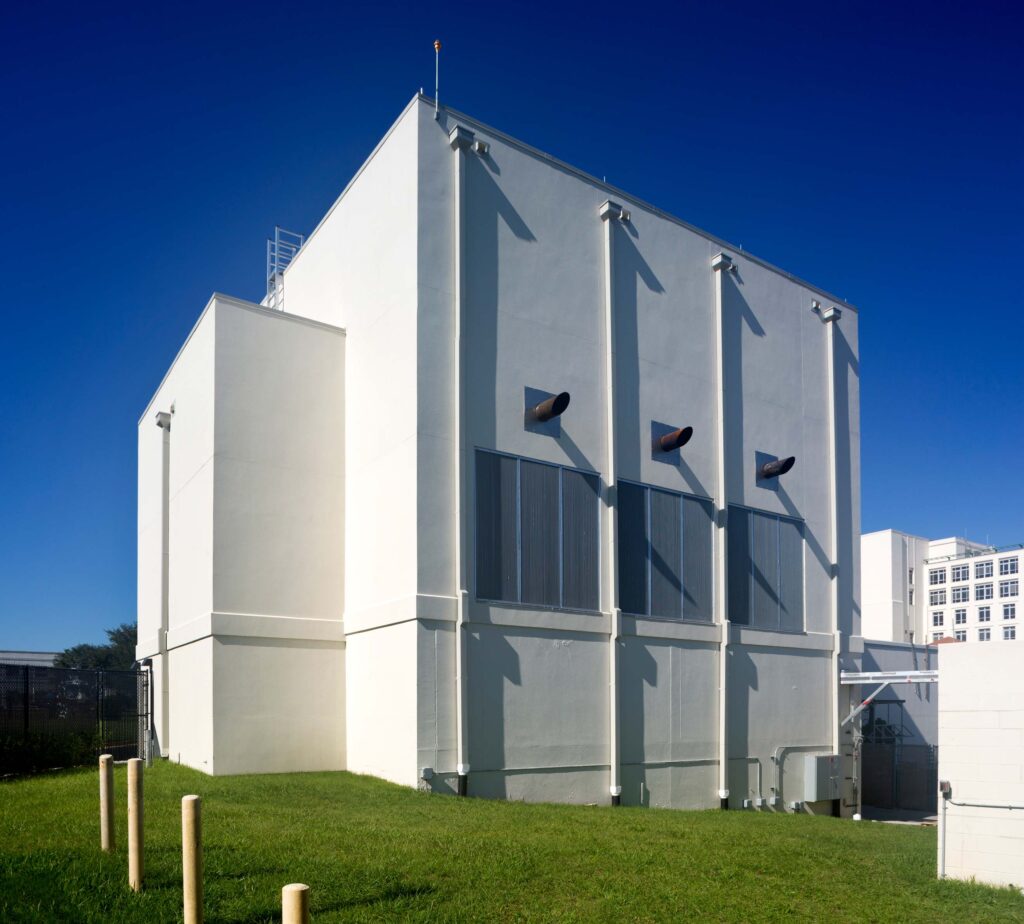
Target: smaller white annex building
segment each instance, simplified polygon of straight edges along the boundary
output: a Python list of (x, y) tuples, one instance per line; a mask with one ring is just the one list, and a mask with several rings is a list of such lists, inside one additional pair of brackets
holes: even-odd
[(1017, 640), (1003, 645), (950, 645), (943, 648), (940, 673), (939, 730), (939, 788), (948, 782), (948, 790), (940, 800), (938, 876), (1024, 888), (1024, 670), (1024, 641)]
[(850, 687), (840, 686), (840, 671), (860, 668), (858, 311), (828, 293), (488, 126), (417, 95), (310, 236), (295, 240), (262, 305), (215, 294), (139, 420), (139, 656), (151, 666), (157, 692), (155, 726), (161, 754), (213, 774), (346, 768), (437, 791), (513, 799), (850, 814), (854, 799)]
[(861, 535), (861, 594), (863, 634), (868, 639), (923, 645), (949, 638), (964, 642), (1011, 641), (1018, 639), (1017, 620), (1024, 620), (1024, 610), (1020, 610), (1020, 570), (1024, 552), (1022, 544), (1000, 548), (957, 537), (931, 540), (894, 530), (885, 530)]

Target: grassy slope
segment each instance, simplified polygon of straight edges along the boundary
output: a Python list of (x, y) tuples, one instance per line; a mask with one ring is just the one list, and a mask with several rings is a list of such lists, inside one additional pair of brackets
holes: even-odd
[(680, 812), (498, 803), (428, 795), (343, 773), (213, 779), (175, 765), (158, 764), (146, 775), (146, 891), (137, 897), (126, 886), (125, 769), (117, 767), (117, 852), (108, 858), (98, 851), (98, 785), (96, 772), (74, 771), (0, 784), (0, 921), (165, 922), (180, 920), (180, 796), (195, 792), (203, 797), (206, 915), (209, 922), (258, 922), (278, 920), (280, 886), (296, 880), (310, 884), (313, 916), (316, 922), (394, 919), (509, 921), (723, 921), (818, 920), (867, 922), (1024, 921), (1024, 897), (1010, 891), (935, 880), (935, 830), (815, 818), (732, 812)]

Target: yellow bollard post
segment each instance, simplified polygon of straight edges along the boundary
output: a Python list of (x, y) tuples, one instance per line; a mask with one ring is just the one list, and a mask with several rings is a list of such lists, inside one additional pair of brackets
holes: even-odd
[(199, 795), (188, 795), (182, 798), (182, 856), (184, 924), (203, 924), (203, 892), (202, 869), (201, 824), (201, 801)]
[(143, 849), (143, 811), (144, 807), (143, 792), (143, 759), (133, 758), (128, 761), (128, 847), (129, 881), (130, 887), (137, 892), (142, 891), (144, 870)]
[(309, 885), (295, 883), (284, 886), (282, 890), (282, 924), (309, 924)]
[(115, 844), (113, 775), (113, 757), (109, 753), (99, 756), (100, 827), (101, 843), (101, 850), (105, 852), (113, 852)]

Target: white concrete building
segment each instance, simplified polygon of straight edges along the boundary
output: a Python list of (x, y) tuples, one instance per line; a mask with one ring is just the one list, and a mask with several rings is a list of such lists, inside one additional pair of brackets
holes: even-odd
[[(158, 689), (156, 727), (163, 754), (212, 773), (344, 768), (407, 784), (492, 797), (685, 807), (754, 807), (849, 812), (851, 735), (839, 727), (852, 695), (837, 673), (859, 665), (859, 453), (857, 312), (834, 297), (462, 114), (415, 97), (274, 285), (273, 309), (215, 295), (139, 421), (139, 657), (151, 659)], [(793, 456), (793, 470), (768, 478), (762, 466)], [(554, 409), (530, 410), (561, 393)]]
[(950, 645), (943, 648), (940, 672), (939, 731), (939, 779), (949, 784), (948, 798), (940, 800), (938, 874), (942, 876), (1024, 888), (1024, 671), (1024, 641), (1017, 640), (1003, 645)]
[(1020, 603), (1020, 570), (1024, 549), (1021, 545), (997, 548), (961, 538), (930, 540), (893, 530), (885, 530), (861, 536), (862, 625), (864, 638), (923, 644), (951, 637), (961, 641), (1011, 641), (1016, 639)]

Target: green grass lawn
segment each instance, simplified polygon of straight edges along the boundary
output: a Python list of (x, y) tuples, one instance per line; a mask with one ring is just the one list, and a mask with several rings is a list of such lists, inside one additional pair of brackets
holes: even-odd
[(514, 804), (431, 795), (344, 773), (214, 778), (161, 762), (145, 773), (146, 890), (138, 896), (127, 888), (125, 767), (116, 767), (117, 851), (107, 857), (98, 848), (98, 780), (96, 771), (70, 771), (0, 784), (0, 921), (139, 922), (154, 924), (180, 920), (180, 796), (197, 792), (203, 800), (206, 919), (210, 922), (265, 922), (279, 920), (280, 887), (294, 881), (309, 883), (314, 922), (411, 919), (430, 921), (848, 921), (853, 922), (1024, 921), (1024, 897), (1009, 890), (935, 880), (935, 830), (815, 817), (729, 812), (684, 812)]

